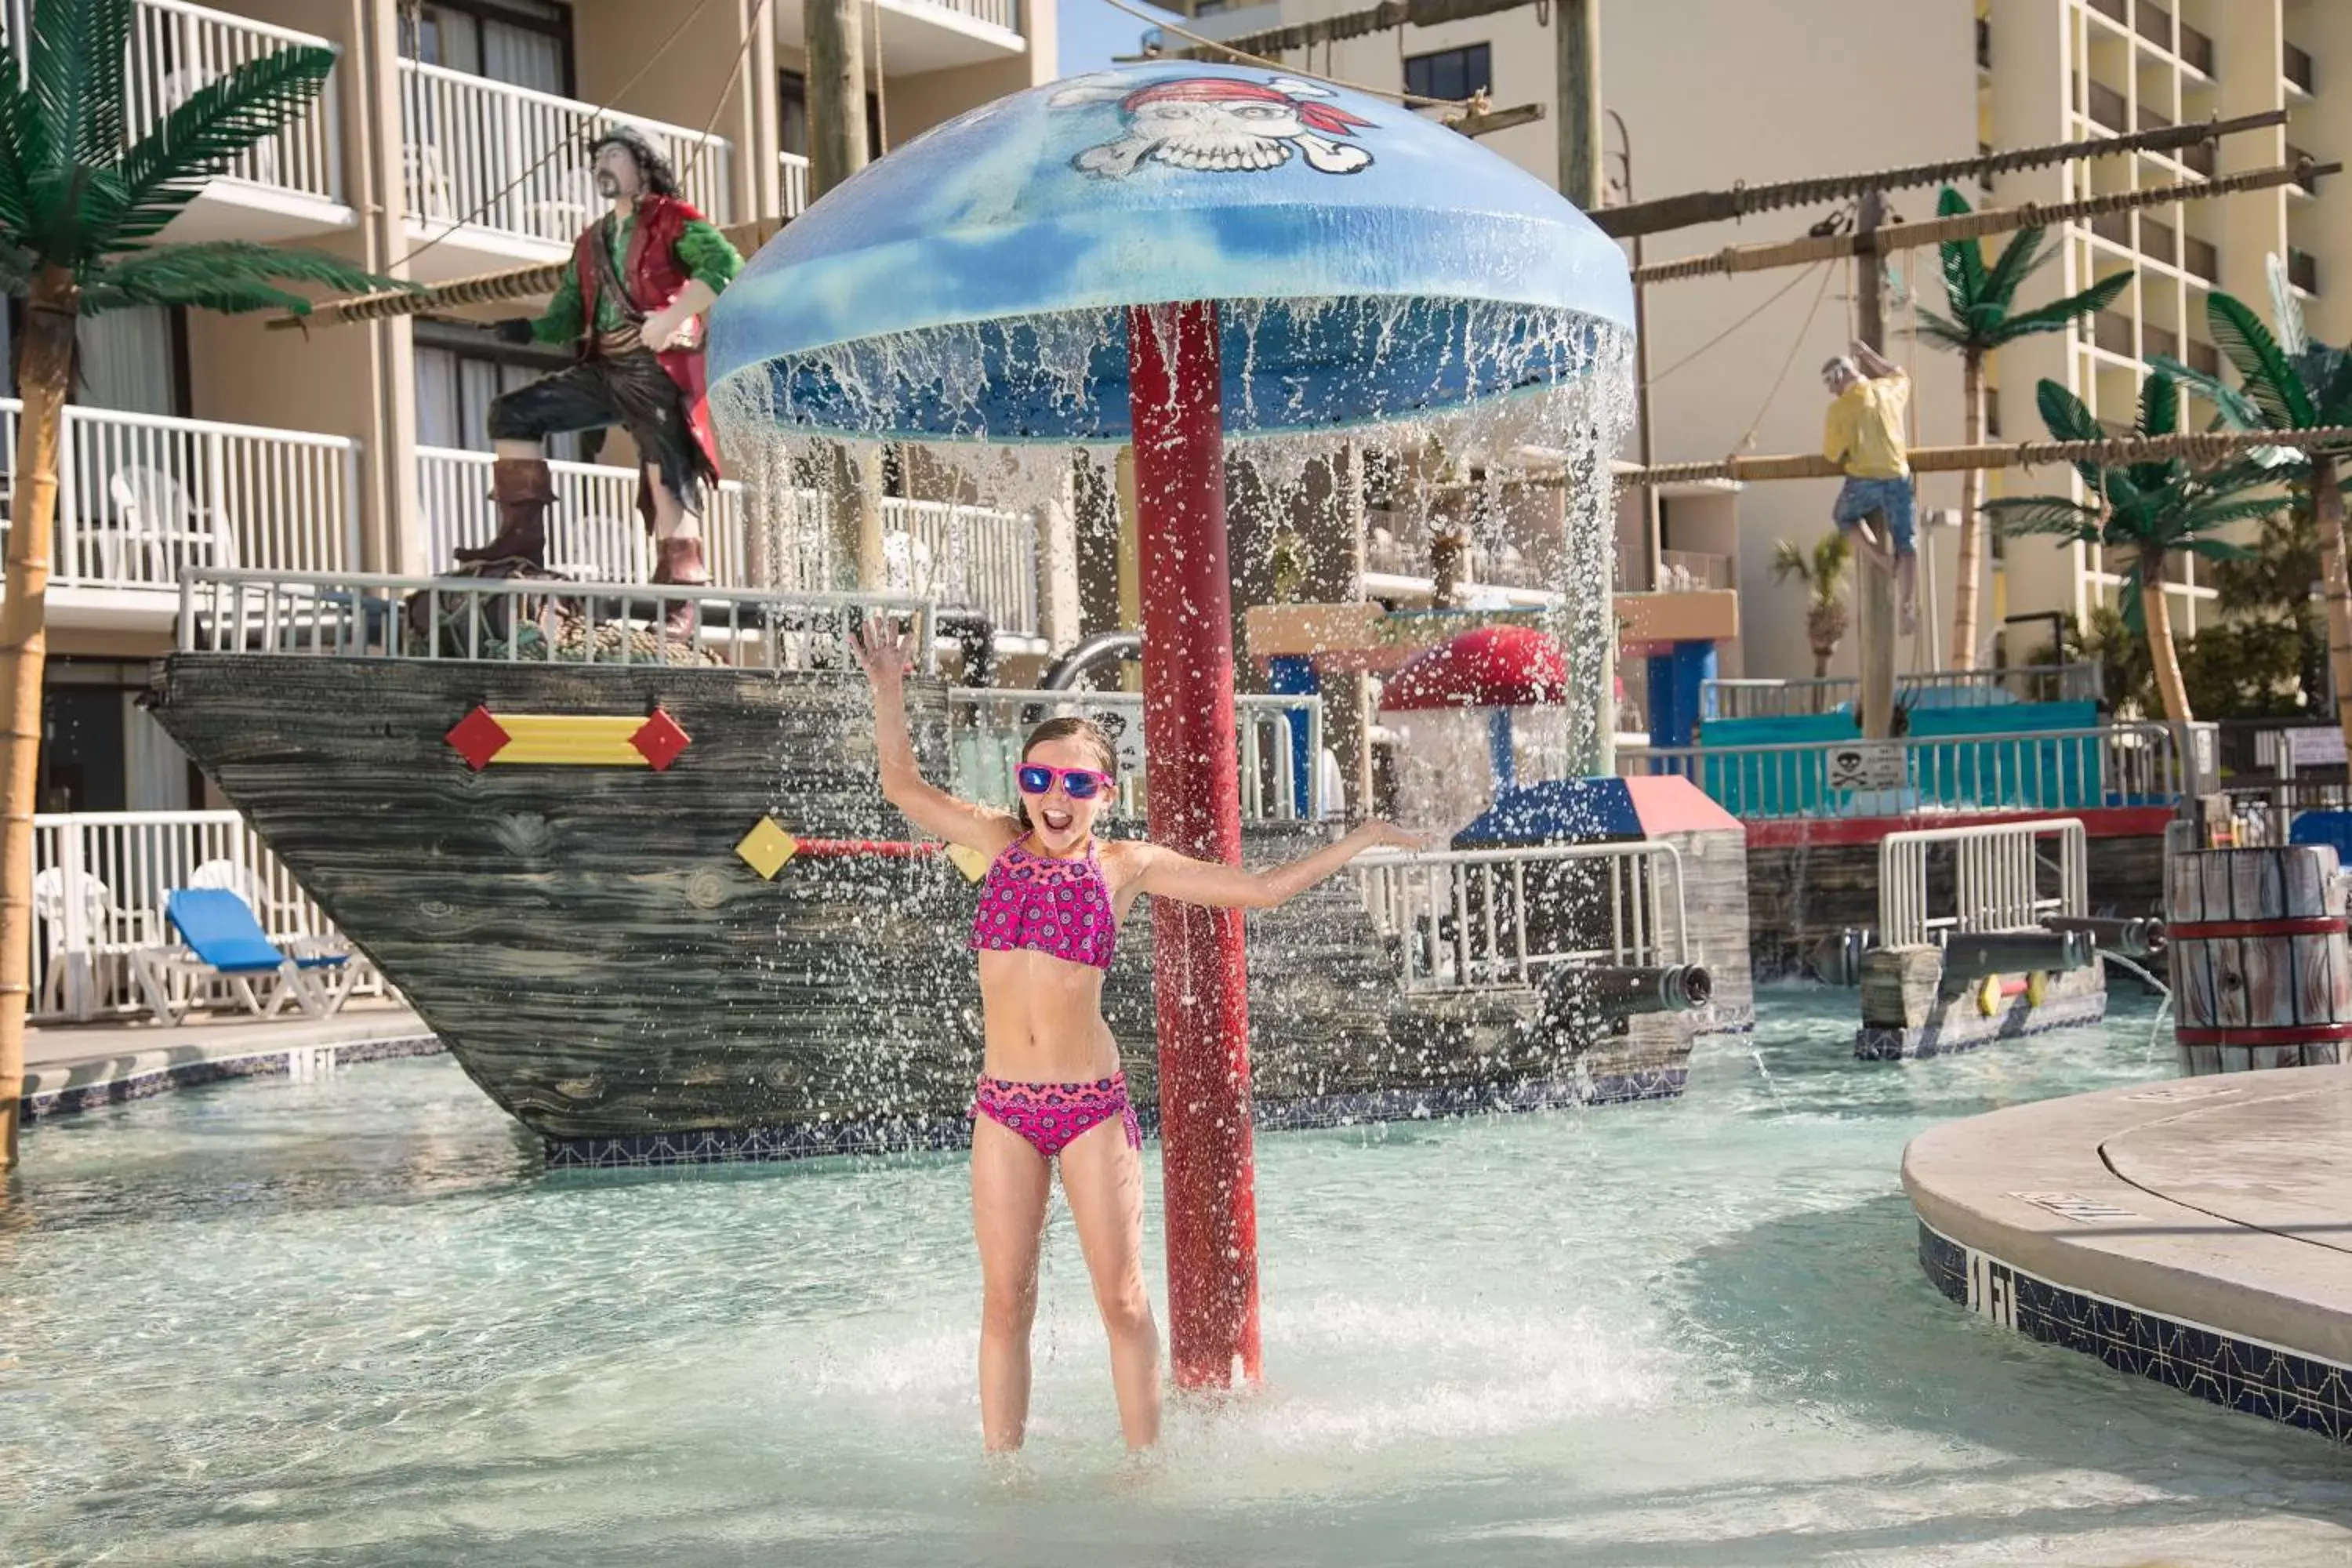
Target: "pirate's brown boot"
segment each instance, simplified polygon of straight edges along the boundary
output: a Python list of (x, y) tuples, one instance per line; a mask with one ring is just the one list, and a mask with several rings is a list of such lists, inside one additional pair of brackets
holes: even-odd
[[(656, 584), (705, 587), (710, 581), (698, 536), (655, 541), (657, 560), (652, 579)], [(669, 637), (684, 639), (692, 637), (698, 625), (698, 607), (692, 599), (663, 601), (665, 623)]]
[(520, 558), (540, 568), (545, 565), (546, 541), (544, 513), (556, 499), (548, 462), (540, 458), (495, 458), (491, 498), (499, 511), (501, 529), (496, 538), (485, 546), (457, 548), (452, 552), (459, 563), (474, 563)]

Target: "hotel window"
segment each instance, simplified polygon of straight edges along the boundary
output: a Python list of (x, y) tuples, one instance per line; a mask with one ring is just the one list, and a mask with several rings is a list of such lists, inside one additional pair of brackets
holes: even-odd
[[(810, 152), (806, 79), (803, 73), (791, 70), (779, 71), (780, 143), (782, 152), (806, 158)], [(883, 153), (880, 116), (880, 97), (869, 87), (866, 99), (869, 159), (877, 158)]]
[(1417, 97), (1451, 100), (1465, 100), (1479, 92), (1491, 92), (1491, 46), (1482, 43), (1405, 58), (1405, 92)]
[(430, 0), (403, 16), (403, 53), (417, 60), (511, 85), (564, 97), (573, 96), (571, 7), (550, 0)]
[[(560, 349), (529, 348), (499, 342), (485, 331), (447, 323), (419, 323), (415, 353), (417, 444), (422, 447), (482, 451), (492, 449), (486, 421), (489, 402), (503, 393), (518, 389), (570, 363), (571, 356)], [(554, 435), (546, 442), (549, 457), (561, 460), (593, 460), (603, 433)]]

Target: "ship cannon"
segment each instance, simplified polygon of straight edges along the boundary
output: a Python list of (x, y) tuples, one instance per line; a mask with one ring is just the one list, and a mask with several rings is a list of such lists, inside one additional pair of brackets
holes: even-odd
[(2048, 916), (2042, 922), (2045, 929), (2059, 932), (2078, 932), (2087, 935), (2095, 946), (2127, 958), (2141, 959), (2162, 954), (2166, 944), (2166, 928), (2161, 919), (2077, 916)]
[(1706, 967), (1688, 963), (1665, 966), (1563, 966), (1553, 971), (1545, 984), (1547, 1014), (1555, 1019), (1603, 1017), (1616, 1020), (1639, 1015), (1693, 1012), (1713, 1000), (1713, 981)]

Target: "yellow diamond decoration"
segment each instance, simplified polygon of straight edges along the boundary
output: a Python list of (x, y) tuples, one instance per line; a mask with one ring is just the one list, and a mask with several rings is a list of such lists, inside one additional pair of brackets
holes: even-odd
[(985, 875), (989, 865), (988, 858), (980, 851), (964, 845), (950, 845), (946, 850), (946, 857), (969, 881), (977, 882)]
[(771, 817), (765, 816), (735, 846), (738, 856), (764, 879), (772, 879), (782, 867), (797, 851), (799, 842)]

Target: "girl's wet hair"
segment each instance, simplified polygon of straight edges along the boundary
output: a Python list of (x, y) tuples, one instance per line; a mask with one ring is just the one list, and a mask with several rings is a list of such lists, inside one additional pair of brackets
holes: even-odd
[(1024, 762), (1041, 744), (1074, 739), (1089, 746), (1097, 753), (1103, 773), (1117, 776), (1117, 754), (1115, 745), (1108, 732), (1094, 720), (1078, 715), (1047, 720), (1032, 730), (1024, 743), (1022, 755)]

